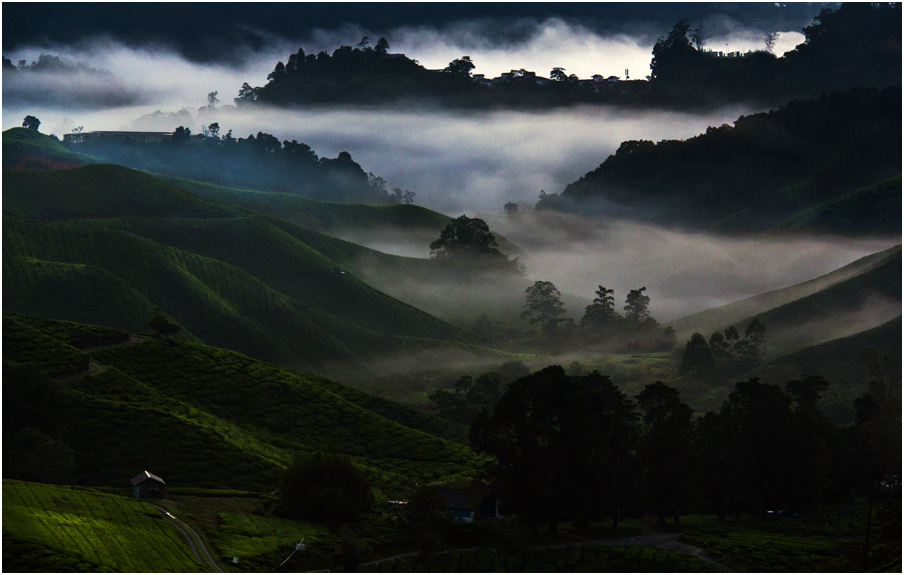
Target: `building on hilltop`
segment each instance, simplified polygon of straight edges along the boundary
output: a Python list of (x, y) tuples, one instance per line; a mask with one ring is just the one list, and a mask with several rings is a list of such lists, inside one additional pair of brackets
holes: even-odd
[(158, 143), (168, 141), (172, 138), (173, 132), (147, 132), (125, 131), (94, 131), (90, 132), (83, 132), (64, 134), (63, 139), (64, 143), (71, 144), (80, 144), (104, 139), (117, 141), (121, 142), (130, 141), (137, 143)]

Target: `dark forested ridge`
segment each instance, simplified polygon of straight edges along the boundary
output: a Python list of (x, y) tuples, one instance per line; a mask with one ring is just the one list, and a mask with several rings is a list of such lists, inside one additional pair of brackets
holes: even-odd
[[(720, 233), (746, 233), (764, 231), (799, 213), (859, 189), (901, 175), (901, 88), (890, 87), (880, 90), (864, 88), (846, 92), (833, 92), (814, 99), (793, 101), (779, 109), (740, 117), (732, 126), (711, 127), (705, 133), (684, 141), (627, 141), (599, 167), (568, 186), (561, 195), (551, 194), (542, 197), (537, 209), (586, 209), (693, 229), (717, 228)], [(885, 210), (882, 197), (866, 196), (867, 204), (858, 208), (870, 217)], [(739, 213), (733, 225), (721, 223)], [(850, 231), (830, 228), (823, 231)]]
[(901, 83), (901, 12), (899, 4), (846, 3), (837, 8), (823, 8), (803, 30), (806, 41), (779, 58), (767, 49), (745, 54), (724, 55), (707, 48), (698, 28), (692, 31), (686, 14), (654, 45), (648, 81), (623, 79), (612, 83), (580, 79), (558, 67), (550, 71), (513, 70), (492, 80), (472, 77), (473, 63), (468, 55), (454, 60), (443, 70), (428, 70), (403, 53), (389, 53), (389, 42), (383, 37), (371, 47), (366, 36), (355, 48), (344, 44), (332, 52), (306, 53), (303, 47), (276, 64), (265, 85), (256, 88), (245, 83), (235, 101), (242, 106), (263, 103), (279, 105), (323, 104), (381, 104), (405, 99), (469, 107), (519, 106), (531, 108), (586, 103), (692, 108), (709, 107), (730, 102), (754, 102), (776, 105), (794, 98), (811, 97), (823, 92), (864, 86), (880, 88)]

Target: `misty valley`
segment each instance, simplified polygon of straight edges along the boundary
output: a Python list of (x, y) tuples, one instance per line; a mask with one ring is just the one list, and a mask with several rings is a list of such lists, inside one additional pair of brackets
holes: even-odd
[[(204, 30), (188, 29), (148, 5), (66, 5), (50, 20), (31, 4), (6, 4), (3, 52), (3, 569), (7, 571), (228, 572), (314, 571), (425, 572), (901, 572), (901, 161), (901, 4), (430, 4), (227, 4)], [(207, 4), (173, 6), (185, 22), (204, 19)]]

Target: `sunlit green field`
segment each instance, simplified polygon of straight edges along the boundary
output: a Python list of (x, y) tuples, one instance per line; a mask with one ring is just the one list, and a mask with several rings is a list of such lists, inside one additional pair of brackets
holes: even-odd
[(48, 485), (3, 479), (3, 570), (8, 572), (23, 571), (80, 571), (161, 572), (207, 571), (210, 567), (197, 561), (179, 531), (148, 504), (86, 488)]

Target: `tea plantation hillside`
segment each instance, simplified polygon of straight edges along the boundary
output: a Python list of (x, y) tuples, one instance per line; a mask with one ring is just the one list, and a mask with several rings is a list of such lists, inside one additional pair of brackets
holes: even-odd
[(36, 130), (21, 127), (7, 130), (3, 132), (2, 152), (2, 168), (8, 168), (33, 170), (70, 168), (86, 164), (101, 163), (102, 159), (83, 154), (70, 152), (56, 139), (40, 133)]
[(198, 561), (178, 529), (163, 518), (160, 511), (143, 502), (82, 487), (58, 486), (3, 479), (3, 570), (9, 572), (209, 572), (211, 565)]
[[(222, 259), (215, 259), (166, 246), (123, 231), (63, 224), (42, 224), (7, 217), (4, 227), (4, 275), (14, 288), (4, 292), (4, 305), (9, 311), (105, 325), (131, 331), (144, 331), (151, 304), (159, 305), (199, 340), (286, 365), (311, 369), (387, 354), (394, 354), (450, 345), (486, 355), (503, 357), (500, 353), (477, 346), (478, 338), (379, 292), (336, 267), (333, 262), (254, 216), (241, 218), (181, 221), (168, 218), (150, 221), (149, 227), (179, 229), (196, 243)], [(248, 271), (231, 264), (229, 260), (248, 267)], [(206, 226), (211, 235), (199, 233)]]
[(873, 235), (893, 235), (901, 233), (902, 193), (901, 177), (897, 177), (811, 208), (781, 223), (771, 230), (767, 235), (798, 234), (829, 234), (858, 237)]
[[(767, 328), (767, 357), (773, 357), (838, 338), (853, 335), (866, 329), (881, 325), (901, 315), (902, 271), (901, 255), (899, 251), (896, 256), (873, 269), (804, 297), (756, 315)], [(749, 317), (737, 322), (740, 330), (747, 326), (754, 317)]]
[(862, 357), (864, 351), (872, 349), (881, 357), (900, 353), (902, 326), (901, 316), (879, 326), (850, 336), (815, 345), (775, 359), (740, 378), (758, 377), (764, 383), (782, 384), (803, 374), (823, 374), (831, 383), (823, 401), (822, 410), (838, 423), (843, 424), (853, 421), (855, 414), (853, 404), (854, 399), (867, 390), (871, 376)]
[(220, 217), (237, 214), (238, 210), (226, 208), (204, 200), (142, 172), (111, 164), (99, 164), (73, 169), (43, 171), (5, 170), (3, 174), (3, 215), (45, 221), (56, 221), (79, 218), (102, 218), (132, 216), (153, 217), (181, 216), (186, 217)]
[[(273, 491), (283, 468), (297, 451), (317, 451), (348, 455), (362, 467), (380, 491), (407, 488), (410, 482), (436, 480), (463, 472), (472, 473), (476, 458), (466, 446), (437, 436), (464, 441), (461, 427), (317, 377), (279, 368), (233, 352), (192, 343), (152, 339), (78, 351), (59, 338), (71, 338), (74, 324), (4, 313), (4, 434), (12, 443), (25, 425), (66, 444), (74, 451), (75, 470), (67, 479), (81, 484), (119, 486), (145, 468), (165, 478), (170, 486)], [(55, 381), (37, 369), (51, 371), (61, 364), (74, 367), (90, 362), (92, 369), (80, 376)], [(98, 328), (84, 327), (86, 333), (97, 333)]]
[[(680, 338), (689, 338), (694, 331), (700, 332), (708, 337), (713, 331), (721, 330), (732, 324), (739, 324), (746, 318), (750, 318), (816, 293), (837, 284), (849, 280), (894, 261), (900, 261), (902, 247), (898, 245), (889, 249), (867, 256), (822, 276), (785, 288), (775, 290), (736, 302), (700, 312), (669, 322)], [(767, 338), (772, 336), (767, 332)]]
[[(379, 206), (325, 202), (286, 193), (243, 190), (169, 176), (161, 175), (161, 179), (205, 199), (227, 205), (235, 205), (263, 214), (273, 216), (300, 226), (367, 245), (386, 242), (422, 245), (426, 254), (429, 243), (437, 238), (440, 232), (453, 218), (420, 206), (402, 204)], [(494, 232), (498, 245), (504, 253), (517, 255), (521, 250), (498, 233)]]

